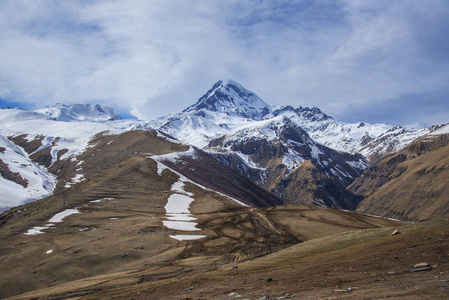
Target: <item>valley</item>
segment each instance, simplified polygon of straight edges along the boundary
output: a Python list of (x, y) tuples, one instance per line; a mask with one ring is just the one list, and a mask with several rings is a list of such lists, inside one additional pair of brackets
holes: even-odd
[[(409, 129), (387, 124), (346, 124), (335, 120), (317, 108), (271, 107), (256, 95), (232, 80), (218, 82), (193, 105), (178, 113), (153, 121), (123, 120), (108, 107), (99, 105), (56, 105), (32, 111), (10, 108), (0, 110), (0, 210), (0, 298), (17, 299), (279, 299), (328, 298), (332, 299), (417, 298), (446, 299), (448, 294), (449, 266), (448, 155), (449, 125), (443, 124), (417, 129)], [(418, 263), (430, 264), (424, 270), (413, 268)]]

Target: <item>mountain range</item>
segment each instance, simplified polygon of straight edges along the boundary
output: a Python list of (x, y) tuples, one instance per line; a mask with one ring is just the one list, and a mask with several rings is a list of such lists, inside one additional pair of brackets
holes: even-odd
[(382, 159), (403, 149), (416, 140), (438, 130), (438, 126), (410, 129), (388, 124), (369, 124), (365, 122), (350, 124), (335, 120), (317, 108), (272, 107), (255, 94), (233, 80), (220, 80), (195, 103), (177, 114), (167, 116), (155, 121), (122, 120), (112, 109), (103, 105), (78, 104), (72, 105), (57, 104), (32, 111), (6, 108), (0, 111), (0, 121), (2, 125), (0, 153), (3, 188), (0, 198), (0, 206), (2, 210), (50, 195), (55, 189), (62, 189), (86, 178), (85, 172), (75, 170), (67, 179), (61, 179), (57, 171), (51, 171), (54, 163), (64, 164), (71, 162), (92, 146), (92, 139), (99, 134), (115, 134), (136, 130), (155, 130), (169, 137), (202, 150), (223, 165), (231, 168), (280, 199), (284, 204), (295, 203), (307, 203), (324, 206), (354, 210), (365, 196), (347, 188), (371, 165), (377, 165)]
[[(266, 266), (276, 269), (282, 257), (288, 258), (285, 268), (299, 265), (301, 256), (313, 261), (320, 252), (323, 259), (319, 276), (331, 265), (337, 252), (351, 258), (353, 247), (359, 247), (360, 255), (379, 243), (390, 246), (380, 247), (376, 258), (361, 256), (371, 268), (378, 268), (378, 259), (393, 251), (403, 252), (413, 242), (418, 252), (429, 248), (424, 239), (417, 241), (411, 233), (398, 244), (389, 244), (391, 227), (407, 226), (404, 232), (423, 232), (445, 247), (431, 254), (441, 260), (449, 242), (446, 223), (428, 223), (433, 232), (401, 222), (446, 219), (449, 215), (448, 176), (449, 124), (408, 128), (390, 124), (346, 123), (336, 120), (316, 107), (273, 107), (235, 81), (221, 79), (195, 103), (178, 113), (150, 121), (121, 119), (111, 108), (103, 105), (78, 104), (72, 105), (57, 104), (35, 110), (0, 108), (0, 234), (3, 244), (0, 248), (0, 298), (22, 294), (23, 298), (92, 296), (102, 298), (112, 297), (111, 290), (119, 288), (124, 299), (130, 296), (129, 287), (138, 283), (148, 287), (145, 294), (165, 298), (168, 292), (160, 292), (159, 284), (183, 286), (172, 298), (183, 297), (196, 282), (208, 282), (194, 277), (206, 273), (223, 283), (221, 269), (236, 272), (239, 263), (242, 274), (265, 274)], [(370, 269), (360, 272), (360, 278), (375, 271)], [(233, 299), (229, 293), (215, 297)], [(177, 278), (185, 278), (182, 283), (172, 283)], [(5, 270), (16, 269), (14, 277)], [(332, 288), (342, 284), (336, 278)], [(372, 288), (369, 277), (364, 284)], [(346, 268), (337, 276), (345, 277)]]

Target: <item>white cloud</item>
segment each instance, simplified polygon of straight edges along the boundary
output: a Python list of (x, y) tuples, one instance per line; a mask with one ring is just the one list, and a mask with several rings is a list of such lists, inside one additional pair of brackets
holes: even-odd
[(0, 97), (36, 106), (56, 103), (95, 102), (106, 103), (120, 111), (130, 111), (140, 118), (152, 118), (179, 111), (193, 103), (219, 79), (232, 78), (257, 93), (268, 103), (316, 106), (330, 114), (342, 118), (351, 111), (350, 107), (383, 102), (407, 94), (439, 93), (448, 81), (449, 59), (447, 55), (449, 18), (449, 5), (444, 1), (313, 1), (171, 1), (71, 1), (66, 3), (57, 1), (4, 1), (0, 3)]

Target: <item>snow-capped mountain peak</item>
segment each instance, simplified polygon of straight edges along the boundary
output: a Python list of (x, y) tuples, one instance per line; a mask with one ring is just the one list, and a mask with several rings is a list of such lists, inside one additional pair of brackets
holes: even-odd
[(189, 112), (203, 110), (224, 113), (227, 115), (248, 118), (255, 120), (260, 120), (272, 111), (271, 107), (254, 93), (244, 88), (243, 86), (236, 82), (231, 80), (220, 80), (204, 95), (193, 105), (184, 110), (183, 112)]
[(115, 120), (121, 120), (120, 116), (114, 113), (114, 111), (109, 107), (104, 105), (98, 104), (94, 105), (88, 104), (81, 104), (67, 105), (58, 103), (56, 104), (39, 109), (35, 110), (35, 112), (41, 113), (46, 115), (55, 120), (68, 122), (73, 121), (80, 121), (101, 122)]
[(310, 107), (304, 107), (300, 106), (299, 108), (295, 108), (291, 106), (284, 106), (275, 109), (272, 114), (274, 116), (283, 115), (290, 116), (294, 116), (294, 118), (302, 120), (308, 122), (316, 122), (321, 121), (332, 120), (333, 118), (327, 115), (318, 108), (316, 107), (308, 108)]

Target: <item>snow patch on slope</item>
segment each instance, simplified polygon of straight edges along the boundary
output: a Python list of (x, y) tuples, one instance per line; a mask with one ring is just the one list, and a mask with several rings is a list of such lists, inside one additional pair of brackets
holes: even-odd
[[(176, 192), (168, 197), (167, 202), (165, 206), (166, 214), (168, 220), (163, 221), (164, 226), (170, 229), (184, 231), (199, 231), (202, 230), (196, 227), (197, 223), (192, 221), (197, 220), (192, 216), (189, 210), (190, 205), (195, 199), (191, 197), (193, 194), (185, 191), (183, 178), (179, 177), (181, 178), (173, 184), (171, 190)], [(172, 238), (179, 240), (191, 240), (206, 237), (205, 235), (196, 235), (191, 237), (188, 235), (184, 235), (180, 236), (176, 235), (171, 235)]]
[(25, 233), (23, 234), (28, 235), (34, 235), (46, 233), (41, 230), (45, 230), (55, 226), (56, 225), (52, 223), (59, 223), (63, 221), (63, 219), (71, 215), (80, 213), (77, 207), (74, 209), (67, 209), (54, 215), (53, 217), (49, 219), (48, 223), (44, 226), (36, 226), (30, 229)]
[(31, 161), (26, 152), (20, 147), (14, 144), (5, 137), (0, 135), (0, 147), (6, 149), (0, 152), (0, 160), (6, 165), (10, 172), (17, 173), (25, 183), (22, 185), (10, 180), (6, 179), (0, 175), (0, 212), (50, 195), (56, 184), (56, 178), (44, 168)]

